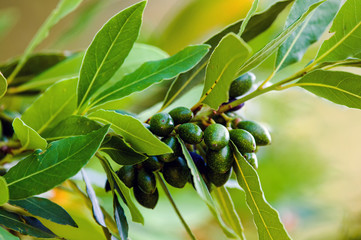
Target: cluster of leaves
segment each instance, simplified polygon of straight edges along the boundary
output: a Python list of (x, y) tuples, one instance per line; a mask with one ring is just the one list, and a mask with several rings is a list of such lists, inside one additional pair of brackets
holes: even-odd
[[(199, 100), (191, 109), (195, 115), (194, 119), (199, 121), (227, 111), (250, 99), (270, 91), (299, 86), (317, 95), (339, 104), (354, 108), (361, 108), (361, 76), (342, 71), (332, 71), (334, 67), (345, 66), (359, 67), (361, 63), (361, 17), (358, 13), (361, 8), (359, 0), (311, 0), (286, 0), (278, 1), (266, 11), (255, 14), (259, 0), (254, 1), (253, 6), (245, 18), (226, 28), (202, 44), (189, 46), (172, 56), (165, 58), (159, 54), (152, 59), (138, 58), (137, 53), (154, 53), (154, 47), (136, 44), (141, 24), (145, 1), (136, 4), (124, 10), (110, 19), (97, 34), (85, 53), (30, 55), (36, 46), (46, 37), (51, 27), (80, 4), (81, 0), (62, 0), (37, 33), (20, 59), (0, 66), (0, 91), (2, 106), (1, 119), (3, 130), (1, 146), (2, 159), (0, 163), (3, 167), (0, 179), (0, 236), (8, 240), (24, 234), (44, 238), (58, 237), (35, 217), (40, 217), (58, 223), (76, 227), (76, 223), (61, 207), (45, 199), (33, 197), (56, 187), (65, 181), (90, 199), (95, 220), (103, 229), (107, 239), (128, 239), (128, 224), (123, 208), (128, 207), (133, 222), (144, 223), (143, 216), (135, 204), (129, 190), (112, 168), (113, 162), (120, 165), (133, 165), (145, 161), (148, 157), (172, 153), (172, 149), (149, 131), (139, 119), (116, 110), (114, 103), (134, 93), (139, 92), (165, 80), (172, 80), (172, 84), (163, 102), (160, 112), (168, 108), (195, 86), (203, 83), (203, 91)], [(246, 194), (246, 201), (253, 214), (260, 239), (290, 239), (275, 210), (265, 200), (257, 173), (239, 152), (234, 151), (234, 170), (239, 184)], [(217, 219), (227, 237), (245, 239), (243, 229), (227, 189), (222, 186), (211, 196), (193, 161), (185, 154), (193, 178), (195, 189)], [(114, 219), (105, 222), (107, 214), (99, 204), (91, 183), (83, 170), (83, 178), (86, 184), (86, 194), (81, 191), (70, 178), (80, 171), (94, 156), (100, 161), (108, 178), (114, 205)], [(254, 91), (228, 104), (230, 85), (235, 78), (257, 67), (273, 53), (277, 53), (274, 71)], [(273, 84), (269, 82), (277, 72), (301, 59), (308, 47), (318, 40), (331, 22), (332, 36), (323, 42), (314, 59), (303, 69), (289, 77)], [(283, 31), (260, 50), (253, 54), (248, 42), (266, 30), (283, 10), (293, 3)], [(176, 209), (188, 233), (195, 239), (189, 228)], [(28, 95), (37, 97), (30, 105), (27, 99)], [(18, 160), (16, 165), (10, 168), (4, 164)], [(167, 186), (163, 184), (164, 189), (169, 197)], [(214, 199), (221, 204), (216, 205)]]

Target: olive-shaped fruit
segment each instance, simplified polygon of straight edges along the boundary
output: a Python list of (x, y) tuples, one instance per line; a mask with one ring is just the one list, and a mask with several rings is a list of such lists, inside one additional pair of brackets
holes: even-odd
[(271, 137), (269, 132), (268, 129), (261, 125), (253, 121), (242, 121), (238, 123), (237, 128), (246, 130), (247, 131), (252, 134), (258, 146), (262, 146), (266, 145), (271, 144)]
[(147, 170), (155, 172), (161, 170), (163, 166), (163, 162), (159, 160), (156, 156), (149, 156), (142, 164)]
[(244, 94), (250, 90), (256, 78), (254, 74), (250, 72), (249, 72), (247, 73), (246, 73), (232, 81), (229, 92), (229, 95), (230, 99), (233, 98), (235, 98)]
[(149, 194), (154, 193), (154, 192), (156, 188), (156, 180), (154, 175), (153, 172), (149, 171), (144, 168), (142, 168), (138, 170), (137, 179), (137, 186), (145, 193)]
[(207, 167), (207, 177), (211, 183), (213, 183), (215, 186), (220, 187), (224, 185), (228, 180), (230, 177), (232, 168), (230, 168), (227, 172), (223, 173), (219, 173), (212, 170), (211, 168)]
[(228, 145), (218, 151), (215, 151), (208, 149), (206, 153), (207, 165), (214, 171), (220, 173), (224, 173), (228, 171), (232, 166), (234, 160), (233, 159), (232, 153), (231, 149), (229, 145)]
[(204, 132), (204, 141), (208, 148), (216, 151), (221, 149), (227, 145), (228, 145), (230, 137), (229, 133), (227, 129), (227, 128), (220, 124), (210, 124), (212, 125), (208, 126)]
[(247, 153), (245, 154), (244, 155), (245, 159), (249, 162), (251, 166), (253, 166), (254, 169), (258, 169), (258, 162), (257, 155), (254, 153)]
[[(226, 113), (230, 113), (240, 110), (245, 104), (246, 103), (242, 103), (232, 108), (229, 108), (226, 112)], [(236, 100), (238, 99), (236, 98), (230, 98), (228, 102), (222, 104), (222, 106), (223, 106), (235, 101)]]
[(133, 187), (135, 183), (136, 177), (136, 170), (134, 166), (132, 165), (125, 165), (117, 171), (117, 174), (120, 180), (129, 188)]
[(201, 142), (203, 138), (203, 132), (201, 128), (197, 125), (193, 123), (187, 123), (180, 125), (178, 128), (178, 132), (181, 139), (185, 142), (189, 144), (197, 144)]
[(153, 115), (151, 119), (150, 120), (150, 131), (156, 135), (165, 137), (166, 136), (167, 136), (173, 131), (174, 127), (174, 123), (172, 117), (167, 113), (158, 113), (154, 115)]
[(247, 153), (254, 152), (256, 149), (256, 142), (253, 136), (248, 131), (241, 129), (234, 129), (229, 132), (231, 140), (233, 141), (237, 148), (242, 154)]
[(159, 194), (157, 189), (155, 189), (154, 193), (150, 194), (147, 194), (145, 193), (136, 186), (134, 186), (133, 191), (135, 198), (138, 202), (138, 203), (144, 207), (152, 209), (154, 209), (157, 203), (159, 198)]
[(197, 168), (200, 173), (201, 174), (205, 174), (206, 172), (206, 164), (204, 158), (198, 154), (194, 152), (189, 152)]
[(162, 171), (165, 181), (172, 186), (178, 188), (183, 188), (187, 182), (189, 178), (190, 174), (190, 171), (185, 160), (181, 157), (179, 157), (174, 161), (169, 163), (165, 163)]
[(168, 136), (170, 137), (164, 138), (161, 140), (170, 147), (173, 151), (173, 153), (169, 153), (158, 156), (159, 160), (163, 161), (164, 162), (170, 162), (176, 160), (178, 156), (179, 156), (182, 154), (182, 150), (180, 145), (176, 137), (172, 136)]
[(186, 123), (190, 121), (193, 117), (193, 112), (189, 109), (185, 107), (177, 107), (170, 111), (169, 113), (171, 116), (173, 120), (175, 125)]

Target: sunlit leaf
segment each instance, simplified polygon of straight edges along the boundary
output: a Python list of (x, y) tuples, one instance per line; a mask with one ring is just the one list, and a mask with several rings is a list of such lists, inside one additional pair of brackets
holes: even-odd
[(13, 122), (12, 126), (13, 124), (14, 131), (17, 137), (20, 141), (23, 149), (45, 149), (47, 146), (47, 141), (43, 138), (33, 129), (24, 123), (20, 118), (16, 118)]
[(9, 192), (7, 184), (5, 179), (1, 176), (0, 177), (0, 206), (8, 202), (9, 198)]

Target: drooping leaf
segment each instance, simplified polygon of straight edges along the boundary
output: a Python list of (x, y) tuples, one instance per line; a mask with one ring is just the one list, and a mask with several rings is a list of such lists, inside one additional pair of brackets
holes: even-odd
[(242, 35), (251, 17), (253, 16), (257, 9), (259, 2), (259, 0), (254, 0), (250, 9), (247, 14), (245, 18), (244, 18), (239, 31), (238, 34), (239, 36), (243, 36)]
[(109, 124), (98, 130), (92, 132), (86, 135), (72, 137), (52, 142), (45, 151), (40, 153), (36, 152), (22, 160), (8, 171), (4, 176), (8, 184), (10, 195), (10, 199), (15, 200), (22, 199), (45, 192), (58, 185), (67, 179), (75, 175), (90, 159), (98, 149), (103, 139), (109, 128)]
[(173, 78), (181, 73), (190, 69), (201, 60), (208, 51), (209, 45), (196, 45), (194, 46), (189, 46), (176, 54), (166, 59), (144, 63), (142, 66), (132, 73), (126, 76), (115, 84), (99, 94), (92, 102), (92, 106), (100, 105), (100, 104), (125, 97), (135, 92), (141, 91), (160, 81)]
[(78, 102), (79, 107), (87, 103), (87, 102), (98, 89), (110, 79), (122, 64), (129, 53), (133, 45), (139, 34), (142, 18), (141, 20), (146, 1), (142, 1), (124, 10), (113, 17), (107, 22), (97, 34), (86, 52), (84, 58), (81, 68), (77, 90)]
[(120, 236), (122, 240), (124, 239), (124, 240), (128, 239), (128, 234), (129, 228), (127, 220), (123, 209), (118, 200), (117, 196), (114, 193), (113, 202), (114, 214), (114, 218), (116, 222), (119, 233)]
[(347, 72), (335, 71), (316, 70), (306, 75), (298, 81), (295, 85), (303, 88), (313, 93), (318, 96), (325, 98), (335, 103), (347, 106), (347, 107), (361, 109), (361, 76)]
[(0, 71), (0, 98), (2, 98), (5, 94), (7, 90), (7, 81), (6, 79)]
[(54, 126), (62, 120), (73, 114), (76, 108), (76, 91), (77, 77), (72, 79), (64, 80), (56, 83), (49, 88), (41, 95), (34, 102), (23, 114), (21, 118), (25, 123), (36, 131), (41, 135), (45, 129), (50, 128)]
[(37, 218), (30, 216), (26, 216), (22, 215), (21, 217), (25, 222), (25, 223), (42, 231), (46, 233), (55, 235), (52, 231), (42, 224)]
[(0, 178), (0, 206), (8, 202), (9, 198), (9, 192), (6, 181), (1, 175)]
[(178, 140), (181, 145), (183, 154), (186, 160), (187, 164), (190, 169), (192, 175), (195, 188), (197, 192), (200, 197), (206, 204), (211, 212), (217, 220), (226, 236), (231, 238), (235, 238), (235, 234), (233, 230), (228, 227), (224, 222), (220, 214), (217, 210), (215, 205), (206, 185), (195, 164), (184, 143), (178, 136), (177, 138)]
[(356, 0), (347, 0), (343, 5), (338, 13), (335, 18), (331, 27), (330, 32), (335, 34), (331, 38), (325, 41), (321, 46), (316, 58), (315, 62), (333, 62), (346, 59), (346, 58), (354, 56), (361, 52), (360, 37), (361, 39), (361, 16), (359, 13), (361, 10), (361, 6), (360, 1)]
[[(278, 51), (276, 62), (276, 66), (279, 70), (301, 60), (307, 48), (317, 41), (319, 39), (335, 16), (340, 6), (341, 2), (340, 0), (328, 0), (322, 4), (312, 13), (310, 15), (300, 27), (292, 33), (288, 39), (281, 45)], [(299, 17), (306, 11), (308, 7), (321, 0), (304, 1), (302, 0), (296, 0), (296, 1), (291, 10), (285, 25), (286, 28), (292, 24)]]
[(106, 124), (111, 124), (111, 128), (118, 134), (122, 136), (124, 139), (132, 148), (141, 153), (145, 153), (149, 155), (159, 155), (167, 153), (172, 153), (172, 151), (166, 144), (162, 142), (156, 137), (147, 129), (144, 126), (140, 121), (131, 116), (124, 115), (111, 111), (99, 110), (92, 113), (88, 116), (89, 118), (100, 122)]
[(74, 221), (70, 215), (60, 206), (53, 202), (47, 199), (43, 198), (36, 197), (27, 198), (22, 200), (13, 200), (9, 201), (9, 204), (19, 207), (23, 209), (31, 214), (51, 221), (63, 225), (67, 225), (75, 227), (79, 227)]
[(8, 212), (0, 207), (0, 225), (5, 226), (5, 227), (20, 233), (24, 235), (29, 235), (34, 237), (43, 238), (53, 238), (57, 237), (54, 233), (45, 232), (38, 228), (30, 225), (26, 223), (22, 220), (20, 215), (14, 213)]
[(110, 158), (117, 163), (121, 165), (133, 165), (141, 162), (147, 159), (148, 157), (143, 154), (140, 153), (131, 148), (129, 144), (124, 141), (125, 140), (118, 136), (110, 136), (105, 139), (102, 145), (99, 150), (109, 155)]
[(17, 137), (20, 141), (23, 149), (30, 149), (28, 150), (35, 149), (45, 149), (47, 146), (47, 141), (43, 138), (33, 129), (27, 125), (19, 118), (15, 118), (12, 125), (15, 133)]
[(206, 72), (206, 76), (201, 101), (216, 110), (223, 102), (227, 102), (229, 98), (229, 89), (232, 82), (237, 76), (236, 75), (240, 67), (248, 58), (251, 52), (250, 47), (241, 39), (237, 35), (230, 33), (223, 38), (213, 52), (208, 64)]
[(6, 230), (4, 228), (0, 226), (0, 240), (19, 240), (19, 238), (11, 234)]
[(232, 147), (234, 159), (235, 160), (234, 164), (233, 169), (235, 173), (239, 184), (245, 192), (246, 197), (246, 201), (248, 206), (252, 212), (256, 226), (257, 226), (259, 239), (265, 240), (266, 239), (291, 239), (283, 225), (280, 220), (279, 215), (276, 210), (272, 208), (266, 200), (260, 184), (260, 181), (256, 171), (253, 168), (244, 158), (232, 142)]

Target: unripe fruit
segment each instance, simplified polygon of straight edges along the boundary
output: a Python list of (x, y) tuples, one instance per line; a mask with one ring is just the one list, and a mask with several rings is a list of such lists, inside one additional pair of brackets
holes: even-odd
[(169, 113), (171, 116), (173, 120), (175, 125), (186, 123), (190, 121), (193, 117), (193, 112), (189, 109), (185, 107), (177, 107), (170, 111)]
[(207, 161), (207, 165), (214, 171), (218, 173), (224, 173), (228, 171), (232, 166), (233, 162), (233, 158), (231, 149), (229, 145), (228, 145), (218, 151), (208, 150), (207, 149), (206, 157)]
[(227, 128), (220, 124), (213, 124), (209, 126), (208, 126), (204, 132), (204, 141), (208, 148), (216, 151), (221, 149), (227, 145), (228, 145), (230, 137)]
[(223, 173), (219, 173), (214, 171), (210, 168), (208, 166), (207, 171), (207, 177), (211, 183), (213, 183), (215, 186), (220, 187), (224, 185), (228, 180), (230, 178), (231, 172), (231, 167), (227, 172)]
[(136, 170), (134, 166), (132, 165), (125, 165), (117, 171), (117, 175), (122, 182), (129, 188), (133, 187), (135, 183), (136, 175)]
[(253, 121), (242, 121), (236, 126), (240, 129), (243, 129), (247, 131), (252, 134), (258, 146), (262, 146), (267, 145), (271, 143), (271, 137), (269, 131), (263, 126)]
[(251, 167), (252, 165), (254, 169), (258, 169), (258, 161), (257, 157), (255, 153), (246, 153), (244, 156), (246, 160), (250, 163)]
[(164, 162), (170, 162), (176, 160), (179, 155), (181, 155), (182, 151), (181, 147), (178, 141), (175, 136), (171, 136), (163, 139), (161, 140), (170, 147), (173, 151), (173, 153), (169, 153), (162, 155), (158, 156), (159, 160), (163, 161)]
[(155, 172), (161, 170), (163, 166), (163, 162), (159, 160), (156, 156), (151, 156), (142, 163), (142, 164), (147, 170)]
[(250, 90), (256, 78), (254, 74), (250, 72), (248, 72), (237, 78), (232, 82), (230, 87), (229, 94), (230, 99), (233, 98), (235, 98), (244, 94)]
[(153, 134), (160, 136), (167, 136), (173, 131), (174, 127), (174, 123), (172, 117), (167, 113), (156, 113), (150, 120), (150, 129)]
[(246, 153), (253, 152), (256, 150), (256, 142), (254, 138), (248, 131), (241, 129), (234, 129), (229, 132), (231, 140), (233, 141), (237, 148), (242, 154)]
[(154, 193), (150, 194), (147, 194), (145, 193), (136, 186), (133, 188), (133, 192), (136, 199), (140, 205), (147, 208), (154, 209), (157, 203), (159, 198), (159, 194), (157, 189), (155, 189)]
[(152, 172), (148, 171), (144, 168), (142, 168), (138, 170), (137, 179), (137, 185), (141, 191), (142, 190), (144, 193), (149, 194), (154, 193), (154, 192), (156, 188), (156, 180), (154, 175)]
[(189, 178), (190, 174), (190, 171), (185, 160), (183, 158), (179, 157), (174, 161), (169, 163), (165, 164), (162, 171), (165, 181), (172, 186), (178, 188), (183, 188), (187, 182)]
[(181, 139), (185, 142), (189, 144), (196, 144), (201, 142), (203, 138), (203, 132), (199, 126), (193, 123), (187, 123), (180, 125), (178, 128), (178, 132)]

